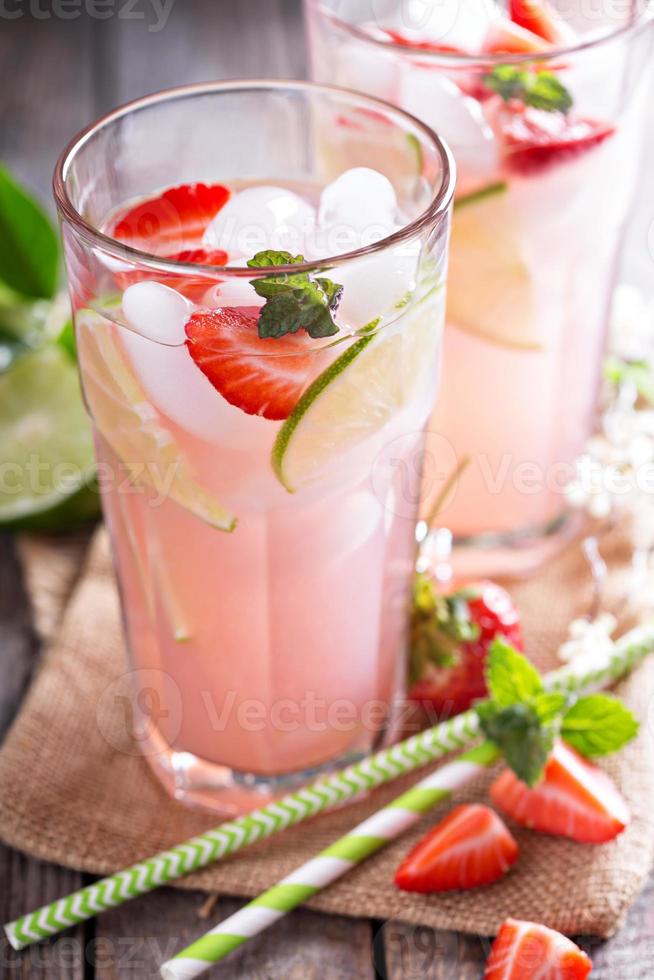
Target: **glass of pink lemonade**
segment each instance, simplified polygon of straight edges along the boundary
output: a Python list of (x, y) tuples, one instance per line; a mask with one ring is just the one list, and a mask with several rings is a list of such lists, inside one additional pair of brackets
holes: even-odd
[(564, 491), (574, 474), (574, 463), (593, 428), (610, 303), (618, 269), (624, 227), (636, 195), (647, 109), (651, 103), (648, 66), (652, 59), (652, 18), (644, 2), (572, 0), (551, 3), (544, 0), (323, 0), (305, 0), (314, 77), (365, 90), (399, 105), (439, 130), (453, 150), (459, 175), (452, 235), (442, 389), (431, 421), (422, 513), (428, 516), (449, 472), (460, 470), (458, 485), (438, 517), (462, 547), (455, 551), (455, 568), (462, 573), (522, 572), (536, 567), (561, 544), (570, 528)]
[(94, 427), (104, 508), (118, 576), (143, 751), (160, 779), (179, 799), (229, 812), (240, 812), (391, 740), (404, 681), (407, 610), (414, 567), (418, 492), (407, 492), (405, 475), (420, 454), (435, 396), (443, 325), (448, 225), (455, 180), (448, 151), (428, 126), (372, 98), (309, 83), (250, 81), (196, 86), (158, 94), (119, 109), (87, 129), (63, 152), (55, 176), (55, 192), (62, 222), (84, 396)]

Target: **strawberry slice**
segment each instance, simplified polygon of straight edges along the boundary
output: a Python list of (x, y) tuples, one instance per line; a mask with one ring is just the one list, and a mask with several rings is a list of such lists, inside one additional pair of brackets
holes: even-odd
[(523, 174), (541, 172), (554, 165), (575, 158), (599, 145), (615, 133), (615, 126), (609, 123), (592, 120), (558, 112), (549, 112), (513, 102), (500, 107), (495, 118), (495, 128), (504, 145), (506, 166), (512, 171)]
[(494, 811), (480, 804), (464, 805), (455, 808), (415, 846), (397, 869), (394, 882), (401, 890), (425, 893), (471, 888), (492, 883), (501, 878), (518, 859), (518, 846), (503, 822)]
[(222, 185), (206, 185), (202, 183), (193, 183), (168, 189), (159, 196), (140, 203), (123, 214), (113, 227), (113, 236), (135, 248), (152, 252), (158, 255), (170, 253), (172, 243), (177, 249), (186, 248), (189, 244), (199, 241), (213, 218), (229, 199), (231, 191)]
[(287, 418), (297, 403), (309, 380), (315, 356), (312, 352), (307, 334), (289, 334), (273, 339), (260, 339), (258, 335), (259, 307), (232, 307), (195, 312), (186, 324), (187, 348), (195, 363), (221, 395), (230, 403), (248, 414), (262, 416), (273, 421)]
[[(130, 269), (129, 271), (116, 273), (115, 277), (119, 287), (123, 290), (134, 283), (147, 280), (155, 280), (176, 290), (195, 302), (200, 302), (206, 290), (221, 280), (207, 278), (202, 276), (184, 275), (137, 269)], [(228, 253), (222, 250), (207, 250), (198, 248), (184, 250), (163, 257), (170, 260), (198, 264), (202, 264), (220, 267), (226, 265), (229, 259)]]
[(541, 36), (511, 21), (501, 19), (491, 23), (482, 46), (482, 53), (493, 54), (526, 54), (543, 52), (548, 50), (550, 46)]
[(552, 5), (545, 0), (509, 0), (509, 11), (511, 18), (517, 25), (538, 35), (553, 45), (568, 45), (574, 42), (576, 35), (570, 26)]
[(429, 40), (422, 40), (412, 39), (401, 33), (393, 29), (385, 28), (384, 31), (392, 41), (401, 46), (424, 51), (440, 54), (452, 54), (459, 55), (469, 53), (462, 48)]
[(503, 771), (491, 786), (490, 795), (495, 804), (518, 823), (547, 834), (568, 837), (580, 843), (602, 843), (617, 837), (630, 822), (630, 814), (624, 800), (608, 775), (563, 741), (558, 741), (546, 765), (543, 780), (532, 790), (509, 769)]
[(558, 932), (536, 923), (508, 919), (503, 924), (491, 948), (484, 975), (484, 980), (567, 980), (583, 980), (590, 974), (593, 964), (589, 957), (569, 939)]

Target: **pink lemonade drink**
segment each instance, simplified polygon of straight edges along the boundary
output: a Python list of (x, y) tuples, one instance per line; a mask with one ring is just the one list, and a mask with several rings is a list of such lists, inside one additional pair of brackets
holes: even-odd
[(464, 573), (520, 572), (533, 569), (558, 547), (571, 527), (566, 518), (565, 489), (574, 474), (574, 463), (593, 428), (610, 301), (618, 269), (623, 230), (636, 194), (646, 107), (649, 103), (648, 64), (652, 57), (651, 17), (644, 3), (550, 3), (543, 0), (414, 0), (306, 0), (314, 77), (368, 91), (403, 107), (439, 130), (453, 150), (459, 174), (452, 235), (442, 388), (431, 423), (424, 482), (423, 516), (429, 515), (448, 475), (461, 467), (457, 487), (437, 519), (455, 534), (455, 568)]
[[(421, 452), (435, 395), (443, 324), (449, 213), (455, 184), (448, 152), (427, 126), (371, 98), (303, 83), (235, 82), (165, 92), (118, 110), (86, 131), (61, 157), (54, 184), (63, 227), (84, 395), (94, 427), (105, 516), (113, 549), (130, 656), (138, 738), (155, 773), (179, 799), (229, 812), (240, 812), (391, 740), (404, 687), (407, 610), (414, 569), (419, 485), (407, 490), (406, 475)], [(364, 138), (354, 123), (367, 119)]]

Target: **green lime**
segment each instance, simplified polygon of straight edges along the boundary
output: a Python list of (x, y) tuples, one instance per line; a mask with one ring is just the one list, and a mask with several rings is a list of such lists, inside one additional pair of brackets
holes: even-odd
[(441, 290), (435, 286), (392, 324), (360, 337), (311, 384), (279, 431), (273, 447), (271, 461), (274, 472), (287, 490), (292, 493), (314, 482), (326, 473), (333, 461), (380, 431), (411, 399), (419, 389), (426, 372), (434, 369), (434, 354), (439, 341), (443, 315)]
[(92, 437), (82, 400), (76, 368), (67, 353), (58, 345), (26, 353), (8, 370), (0, 375), (0, 444), (4, 448), (0, 466), (0, 526), (48, 530), (58, 530), (89, 520), (99, 512), (99, 498), (93, 484), (95, 469)]

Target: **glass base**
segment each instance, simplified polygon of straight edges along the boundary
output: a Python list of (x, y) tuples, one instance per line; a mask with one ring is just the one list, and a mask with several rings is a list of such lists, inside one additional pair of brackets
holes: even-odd
[(565, 511), (543, 526), (524, 528), (508, 533), (487, 533), (478, 535), (454, 537), (451, 561), (455, 579), (471, 579), (483, 577), (526, 577), (534, 574), (545, 564), (556, 556), (581, 530), (584, 524), (583, 513)]
[(381, 731), (374, 745), (360, 751), (353, 751), (309, 769), (271, 776), (242, 772), (204, 760), (189, 752), (175, 750), (168, 745), (156, 728), (150, 727), (146, 738), (141, 745), (145, 758), (157, 778), (172, 797), (189, 807), (211, 811), (227, 819), (239, 816), (297, 790), (323, 777), (357, 762), (397, 740), (400, 734), (399, 722)]

